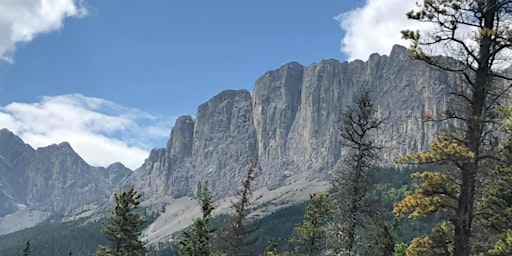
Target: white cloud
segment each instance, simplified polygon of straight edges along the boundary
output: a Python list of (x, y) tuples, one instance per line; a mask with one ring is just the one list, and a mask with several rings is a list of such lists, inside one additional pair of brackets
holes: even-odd
[(30, 41), (39, 34), (59, 30), (63, 25), (64, 19), (68, 17), (83, 17), (87, 12), (86, 8), (82, 5), (83, 0), (0, 0), (0, 59), (9, 62), (13, 62), (13, 55), (18, 44)]
[(340, 22), (341, 28), (345, 31), (345, 35), (342, 41), (342, 51), (347, 54), (350, 60), (358, 59), (367, 60), (370, 54), (374, 53), (387, 54), (390, 52), (393, 45), (398, 44), (409, 46), (408, 42), (401, 39), (401, 35), (400, 31), (406, 29), (419, 29), (418, 24), (408, 20), (405, 14), (412, 9), (416, 8), (415, 1), (407, 0), (367, 0), (365, 6), (341, 14), (335, 18)]
[(140, 166), (152, 147), (165, 145), (174, 118), (165, 118), (122, 106), (107, 100), (88, 97), (78, 94), (72, 94), (50, 97), (43, 97), (39, 103), (11, 103), (0, 108), (0, 125), (12, 131), (33, 147), (40, 147), (65, 141), (69, 142), (75, 151), (89, 163), (98, 166), (106, 166), (114, 162), (118, 161), (133, 169)]
[[(405, 30), (419, 30), (422, 35), (431, 38), (434, 24), (421, 23), (407, 19), (406, 13), (412, 10), (418, 10), (417, 1), (405, 0), (366, 0), (365, 5), (361, 7), (341, 14), (335, 17), (340, 23), (341, 28), (346, 32), (341, 42), (342, 44), (341, 51), (348, 55), (348, 60), (351, 61), (356, 59), (367, 60), (371, 53), (388, 54), (391, 50), (393, 45), (397, 44), (409, 46), (410, 42), (402, 39), (400, 31)], [(421, 48), (429, 54), (451, 56), (457, 59), (461, 51), (460, 46), (454, 43), (448, 44), (426, 46)], [(459, 25), (455, 34), (458, 39), (476, 51), (478, 47), (475, 30), (472, 26)], [(512, 51), (505, 49), (494, 62), (494, 68), (501, 69), (508, 67), (511, 63)], [(506, 22), (502, 21), (504, 27), (511, 27), (512, 21)], [(461, 60), (465, 60), (465, 56), (460, 55)]]

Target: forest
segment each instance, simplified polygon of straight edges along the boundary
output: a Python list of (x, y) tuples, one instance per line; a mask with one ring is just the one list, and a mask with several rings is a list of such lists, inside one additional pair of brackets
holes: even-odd
[(411, 57), (427, 64), (434, 69), (452, 73), (457, 76), (457, 84), (450, 85), (452, 98), (447, 108), (438, 113), (425, 113), (422, 122), (447, 123), (446, 129), (439, 133), (428, 151), (411, 153), (395, 157), (393, 166), (386, 166), (380, 156), (385, 147), (378, 143), (377, 132), (387, 118), (379, 113), (373, 102), (370, 91), (363, 91), (341, 112), (339, 128), (344, 149), (343, 167), (332, 174), (329, 191), (319, 194), (310, 194), (310, 201), (277, 211), (260, 219), (254, 217), (251, 196), (254, 174), (259, 162), (255, 158), (242, 180), (241, 187), (228, 215), (214, 215), (216, 205), (212, 198), (207, 181), (203, 185), (197, 201), (203, 215), (194, 219), (191, 226), (177, 235), (172, 244), (148, 245), (141, 237), (147, 218), (139, 207), (141, 196), (134, 188), (114, 195), (116, 204), (107, 219), (90, 222), (49, 223), (0, 238), (0, 246), (7, 255), (228, 255), (371, 255), (418, 256), (451, 255), (458, 256), (481, 255), (512, 255), (512, 107), (509, 103), (512, 76), (504, 64), (510, 64), (510, 50), (512, 46), (512, 31), (510, 25), (512, 1), (498, 0), (425, 0), (406, 16), (411, 20), (429, 25), (429, 31), (402, 31), (403, 38), (411, 42), (409, 53)]

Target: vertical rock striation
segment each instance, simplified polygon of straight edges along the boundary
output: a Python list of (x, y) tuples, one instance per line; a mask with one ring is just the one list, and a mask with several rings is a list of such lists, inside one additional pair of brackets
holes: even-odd
[(91, 203), (109, 198), (121, 180), (131, 174), (131, 170), (118, 163), (113, 164), (107, 168), (89, 166), (71, 147), (68, 143), (62, 143), (58, 145), (53, 145), (35, 150), (7, 129), (1, 129), (0, 134), (0, 222), (2, 221), (2, 217), (21, 209), (35, 210), (50, 213), (64, 213)]
[(149, 193), (149, 197), (180, 196), (195, 196), (200, 182), (209, 181), (215, 196), (220, 197), (233, 194), (238, 186), (239, 180), (252, 157), (257, 156), (260, 164), (256, 186), (274, 188), (284, 184), (292, 183), (300, 178), (313, 179), (323, 179), (331, 171), (338, 168), (343, 150), (340, 140), (338, 126), (343, 108), (351, 103), (355, 95), (366, 89), (371, 91), (379, 111), (387, 120), (386, 125), (380, 130), (376, 139), (387, 146), (382, 158), (389, 160), (396, 155), (411, 151), (427, 149), (434, 136), (444, 127), (431, 123), (421, 123), (421, 117), (428, 112), (437, 113), (444, 109), (449, 96), (449, 86), (456, 81), (448, 74), (433, 70), (422, 63), (408, 58), (405, 47), (395, 46), (389, 56), (374, 54), (365, 62), (359, 60), (341, 63), (336, 60), (326, 60), (305, 67), (295, 62), (289, 63), (276, 70), (267, 72), (256, 81), (252, 95), (244, 90), (229, 90), (222, 92), (199, 107), (195, 118), (184, 116), (177, 119), (166, 148), (154, 150), (146, 161), (127, 182), (133, 184)]

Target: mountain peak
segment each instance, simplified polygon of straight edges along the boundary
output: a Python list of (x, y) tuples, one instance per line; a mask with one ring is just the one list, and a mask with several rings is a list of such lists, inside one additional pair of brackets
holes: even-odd
[(0, 139), (8, 138), (13, 139), (17, 139), (15, 140), (23, 141), (20, 138), (11, 131), (6, 128), (4, 128), (0, 130)]
[(34, 149), (27, 144), (19, 137), (9, 130), (5, 128), (4, 128), (0, 130), (0, 155), (6, 156), (9, 155), (9, 152), (22, 151), (33, 151)]
[(280, 69), (283, 68), (301, 68), (305, 67), (301, 64), (295, 61), (293, 61), (288, 63), (287, 63), (281, 66)]
[(401, 45), (397, 45), (397, 44), (393, 46), (390, 55), (390, 57), (407, 58), (409, 58), (407, 50), (407, 48)]

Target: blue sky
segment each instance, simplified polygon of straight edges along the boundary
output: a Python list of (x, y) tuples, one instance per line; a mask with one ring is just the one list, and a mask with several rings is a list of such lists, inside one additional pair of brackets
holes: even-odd
[[(113, 158), (126, 163), (125, 157), (118, 155), (100, 159), (106, 153), (93, 156), (94, 146), (101, 145), (104, 149), (110, 144), (119, 144), (118, 148), (108, 150), (125, 152), (125, 156), (138, 159), (127, 164), (133, 168), (139, 165), (150, 148), (164, 146), (175, 117), (185, 114), (195, 115), (196, 107), (224, 89), (252, 89), (254, 81), (265, 72), (291, 61), (297, 61), (305, 65), (331, 58), (342, 60), (364, 58), (371, 52), (387, 53), (393, 44), (399, 42), (399, 27), (404, 25), (405, 0), (274, 0), (242, 1), (238, 0), (200, 1), (151, 0), (145, 1), (83, 0), (53, 0), (51, 5), (42, 0), (30, 0), (19, 3), (0, 0), (0, 121), (35, 147), (67, 140), (87, 160), (97, 165), (104, 165)], [(84, 140), (95, 141), (92, 137), (100, 140), (84, 147)], [(383, 36), (391, 28), (393, 32), (391, 36)], [(26, 18), (22, 20), (16, 12), (23, 13)], [(398, 18), (385, 16), (396, 12)]]

